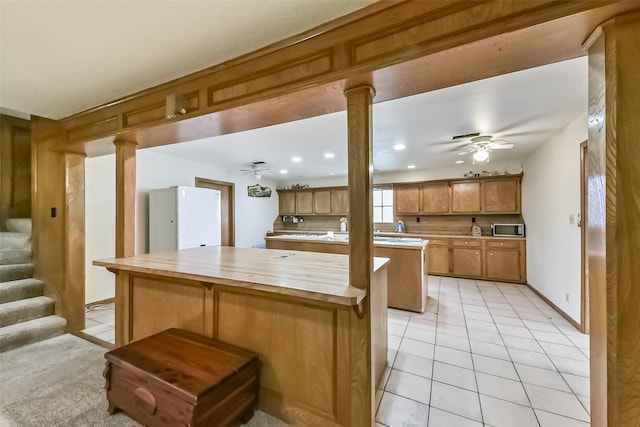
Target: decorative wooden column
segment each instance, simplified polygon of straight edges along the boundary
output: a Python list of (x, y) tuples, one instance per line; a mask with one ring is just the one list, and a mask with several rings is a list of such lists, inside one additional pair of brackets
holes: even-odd
[(64, 193), (64, 225), (66, 240), (64, 247), (64, 291), (60, 303), (64, 305), (64, 313), (68, 323), (67, 330), (76, 331), (84, 329), (85, 325), (85, 158), (85, 154), (63, 153), (64, 161), (65, 180)]
[(598, 27), (586, 43), (589, 53), (589, 132), (588, 239), (591, 321), (591, 425), (595, 427), (640, 426), (640, 269), (638, 261), (640, 249), (640, 81), (638, 72), (640, 61), (640, 12), (616, 17)]
[(345, 91), (347, 99), (348, 141), (348, 174), (350, 214), (349, 223), (350, 263), (350, 285), (364, 289), (369, 289), (372, 270), (373, 247), (372, 192), (373, 151), (372, 142), (372, 101), (375, 93), (373, 87), (366, 85), (351, 88)]
[(372, 426), (375, 416), (375, 388), (372, 334), (372, 302), (370, 289), (373, 272), (373, 233), (372, 210), (372, 160), (373, 156), (372, 141), (372, 103), (375, 90), (369, 85), (359, 85), (346, 90), (348, 130), (348, 172), (350, 215), (349, 222), (349, 282), (351, 286), (367, 290), (367, 296), (364, 300), (358, 317), (353, 316), (353, 322), (351, 326), (353, 333), (351, 356), (352, 383), (358, 383), (359, 392), (355, 395), (352, 388), (352, 397), (350, 401), (350, 420), (344, 425), (359, 426)]
[(135, 206), (136, 184), (136, 144), (130, 141), (116, 140), (114, 143), (116, 147), (116, 257), (123, 257), (135, 255)]
[[(116, 257), (126, 257), (135, 255), (135, 206), (136, 184), (136, 144), (130, 141), (114, 140), (116, 151)], [(115, 300), (115, 345), (120, 346), (131, 341), (130, 330), (120, 326), (129, 324), (127, 307), (129, 306), (129, 277), (127, 273), (116, 273)]]

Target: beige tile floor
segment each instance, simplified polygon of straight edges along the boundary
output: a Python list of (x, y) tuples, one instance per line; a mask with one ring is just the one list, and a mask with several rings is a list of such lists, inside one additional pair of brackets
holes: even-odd
[[(582, 334), (525, 286), (508, 284), (430, 276), (428, 308), (422, 315), (389, 308), (389, 337), (388, 368), (377, 395), (381, 400), (376, 419), (378, 426), (398, 426), (459, 427), (473, 426), (512, 427), (580, 427), (589, 425), (589, 336)], [(108, 342), (114, 343), (114, 307), (113, 303), (92, 307), (86, 314), (86, 333)]]
[(425, 313), (419, 314), (389, 309), (389, 343), (388, 368), (377, 395), (381, 400), (376, 419), (378, 426), (417, 426), (440, 427), (474, 426), (513, 427), (576, 427), (589, 425), (589, 337), (579, 332), (526, 286), (430, 276), (428, 306)]
[(115, 319), (114, 302), (106, 304), (100, 304), (90, 305), (85, 314), (85, 328), (82, 332), (100, 339), (107, 342), (114, 344), (115, 342), (114, 325)]

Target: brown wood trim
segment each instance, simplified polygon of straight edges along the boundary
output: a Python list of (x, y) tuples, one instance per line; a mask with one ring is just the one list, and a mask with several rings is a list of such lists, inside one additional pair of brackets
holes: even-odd
[[(636, 7), (630, 2), (622, 3), (603, 0), (562, 2), (543, 0), (527, 2), (494, 0), (469, 2), (380, 2), (342, 18), (235, 59), (63, 119), (68, 142), (81, 143), (129, 129), (135, 131), (163, 123), (174, 123), (289, 94), (307, 88), (327, 86), (321, 89), (320, 96), (336, 97), (344, 81), (355, 79), (362, 83), (361, 76), (380, 70), (381, 74), (376, 79), (383, 88), (400, 77), (388, 67), (507, 33), (511, 33), (541, 23), (605, 7), (621, 9)], [(168, 95), (197, 92), (206, 100), (200, 109), (191, 110), (168, 121), (160, 113)], [(551, 46), (547, 43), (544, 64), (584, 54), (579, 45), (568, 47), (562, 43), (570, 38), (562, 36), (558, 43)], [(404, 85), (407, 93), (393, 93), (383, 90), (378, 102), (438, 88), (419, 87), (422, 83)], [(575, 25), (563, 25), (561, 29), (581, 32), (581, 38), (585, 19), (593, 18), (577, 17)], [(494, 53), (497, 44), (488, 40), (481, 48), (487, 51), (475, 55), (481, 58)], [(514, 66), (500, 60), (502, 66), (493, 75), (524, 68), (522, 64)], [(549, 31), (542, 30), (538, 36), (528, 34), (526, 38), (531, 43), (543, 43)], [(260, 125), (245, 120), (241, 131)], [(598, 9), (594, 14), (604, 13), (598, 22), (613, 15)], [(326, 99), (322, 104), (331, 111), (338, 111)], [(230, 132), (231, 126), (219, 126), (216, 132)], [(130, 114), (133, 110), (142, 112), (135, 118)], [(483, 68), (474, 66), (464, 68), (474, 70)], [(468, 77), (456, 83), (474, 80)], [(423, 67), (413, 67), (413, 74)], [(455, 84), (450, 81), (439, 88)], [(276, 118), (271, 124), (284, 121)], [(158, 146), (164, 142), (149, 142)]]
[(588, 222), (588, 196), (587, 192), (588, 186), (588, 172), (587, 168), (588, 148), (588, 141), (585, 141), (580, 144), (580, 218), (579, 222), (581, 239), (581, 298), (580, 303), (581, 311), (580, 329), (583, 333), (588, 334), (590, 330), (589, 301), (589, 280), (588, 257), (588, 247), (586, 225)]
[(221, 191), (221, 245), (226, 246), (235, 246), (235, 183), (196, 177), (195, 178), (195, 186), (205, 188), (215, 189)]
[(542, 299), (549, 305), (559, 314), (566, 320), (570, 323), (579, 331), (581, 330), (580, 324), (573, 319), (566, 313), (557, 306), (550, 300), (545, 296), (533, 287), (528, 283), (524, 284), (530, 289), (538, 296)]
[(135, 255), (135, 217), (136, 185), (136, 144), (129, 141), (115, 140), (116, 152), (116, 257), (123, 257)]
[(108, 350), (112, 350), (116, 348), (114, 344), (100, 339), (94, 336), (87, 334), (82, 331), (72, 331), (71, 334), (92, 343), (102, 347)]
[(85, 304), (85, 308), (89, 310), (92, 306), (106, 304), (114, 303), (115, 301), (115, 297), (110, 297), (112, 298), (109, 298), (92, 302), (87, 304)]

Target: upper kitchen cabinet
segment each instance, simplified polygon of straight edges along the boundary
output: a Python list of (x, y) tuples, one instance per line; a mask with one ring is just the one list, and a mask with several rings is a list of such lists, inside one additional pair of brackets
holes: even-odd
[(482, 208), (481, 201), (481, 181), (462, 181), (460, 182), (451, 182), (451, 201), (451, 213), (480, 213)]
[(296, 214), (314, 214), (313, 204), (314, 206), (313, 199), (313, 192), (308, 190), (300, 191), (296, 192)]
[(287, 189), (277, 190), (279, 195), (279, 215), (348, 215), (349, 209), (349, 196), (348, 187), (322, 187), (324, 188)]
[(292, 215), (296, 214), (296, 192), (290, 191), (278, 191), (279, 199), (279, 215)]
[(432, 183), (425, 183), (421, 185), (421, 213), (426, 214), (441, 214), (450, 212), (450, 182), (434, 182)]
[(325, 190), (314, 190), (313, 195), (313, 213), (318, 214), (332, 214), (332, 194), (330, 189)]
[(331, 189), (331, 213), (339, 215), (348, 215), (349, 211), (349, 192), (348, 187), (342, 187), (340, 188), (335, 188)]
[(394, 193), (394, 197), (395, 215), (420, 214), (420, 194), (421, 188), (420, 184), (397, 184), (393, 186)]
[(487, 213), (520, 213), (521, 209), (520, 204), (520, 177), (508, 179), (492, 180), (483, 181), (483, 211)]

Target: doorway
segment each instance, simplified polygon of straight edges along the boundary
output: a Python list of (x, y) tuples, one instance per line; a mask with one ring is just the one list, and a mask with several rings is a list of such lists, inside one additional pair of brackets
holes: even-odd
[(234, 183), (214, 180), (197, 177), (195, 179), (195, 186), (198, 187), (212, 189), (220, 191), (221, 236), (221, 246), (235, 246), (234, 206)]

